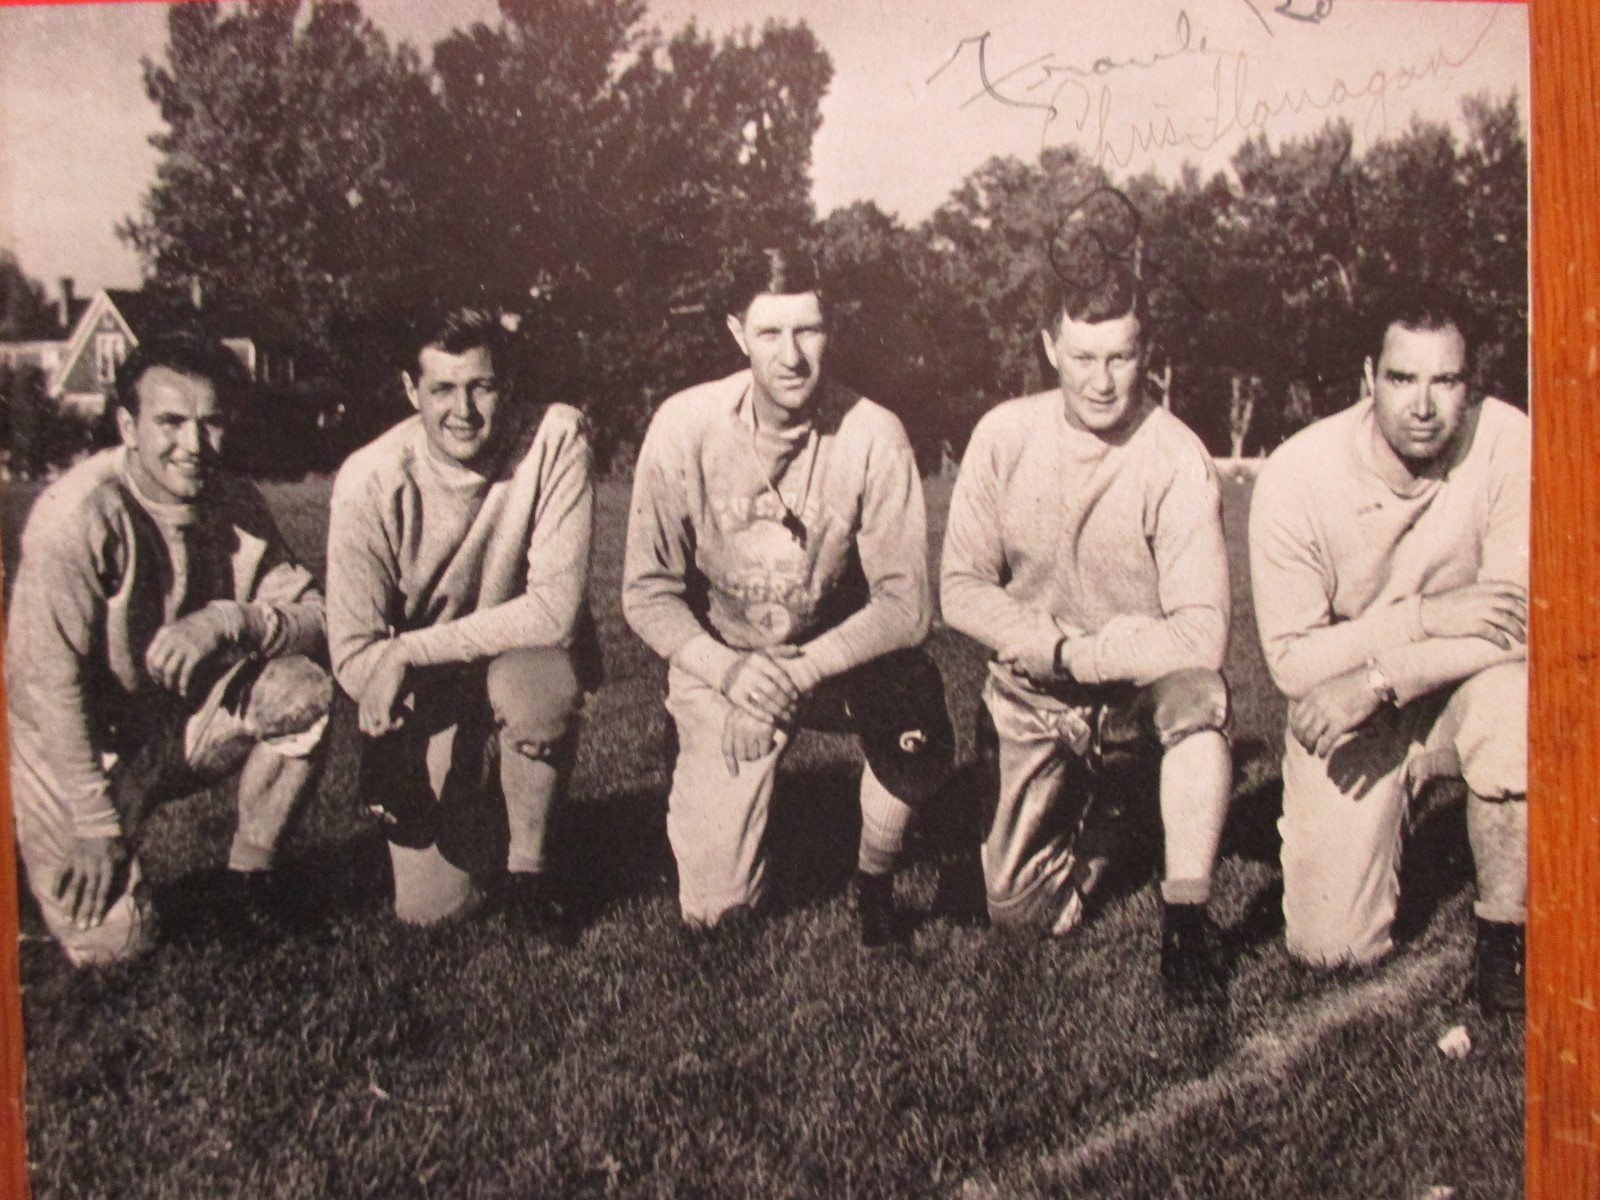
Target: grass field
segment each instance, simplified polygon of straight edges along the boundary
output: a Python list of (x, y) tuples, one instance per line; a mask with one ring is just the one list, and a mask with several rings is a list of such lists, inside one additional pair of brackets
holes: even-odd
[[(73, 973), (25, 906), (23, 946), (31, 1174), (39, 1197), (1015, 1197), (1421, 1197), (1437, 1186), (1487, 1200), (1521, 1195), (1522, 1022), (1481, 1018), (1461, 999), (1470, 958), (1470, 874), (1459, 805), (1438, 805), (1408, 847), (1402, 952), (1377, 970), (1315, 977), (1291, 965), (1282, 949), (1275, 836), (1282, 709), (1259, 660), (1241, 555), (1246, 486), (1229, 483), (1227, 518), (1236, 579), (1232, 654), (1237, 784), (1215, 904), (1237, 954), (1228, 1014), (1213, 1018), (1167, 1012), (1155, 973), (1159, 912), (1151, 838), (1133, 847), (1101, 912), (1071, 939), (1049, 942), (961, 927), (929, 915), (941, 870), (962, 860), (971, 773), (932, 817), (900, 892), (916, 926), (905, 952), (871, 956), (856, 948), (844, 887), (853, 866), (856, 751), (850, 739), (807, 734), (785, 765), (772, 832), (780, 905), (772, 919), (732, 937), (700, 942), (679, 936), (665, 829), (664, 670), (622, 624), (618, 598), (626, 489), (603, 484), (594, 591), (609, 679), (588, 713), (562, 849), (582, 892), (582, 932), (574, 948), (542, 954), (495, 918), (433, 931), (402, 928), (389, 917), (385, 851), (354, 799), (353, 714), (338, 713), (328, 773), (284, 848), (284, 867), (303, 895), (303, 931), (268, 946), (236, 946), (212, 894), (232, 826), (228, 793), (205, 793), (160, 810), (143, 851), (163, 921), (163, 944), (129, 967)], [(291, 541), (321, 570), (327, 484), (311, 481), (266, 489)], [(970, 642), (942, 629), (934, 639), (967, 760), (982, 659)], [(1454, 1023), (1467, 1024), (1476, 1048), (1464, 1062), (1442, 1057), (1434, 1041)], [(7, 562), (32, 491), (17, 486), (4, 495)], [(936, 546), (949, 486), (933, 482), (929, 499)]]

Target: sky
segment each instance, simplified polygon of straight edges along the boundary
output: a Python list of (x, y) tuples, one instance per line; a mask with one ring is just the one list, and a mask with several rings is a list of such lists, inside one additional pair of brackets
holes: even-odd
[[(1462, 96), (1527, 94), (1527, 16), (1522, 4), (1419, 0), (906, 0), (649, 0), (649, 20), (668, 33), (691, 21), (719, 35), (773, 20), (806, 20), (832, 58), (835, 71), (813, 152), (814, 197), (819, 215), (856, 200), (870, 200), (910, 224), (925, 218), (977, 167), (994, 154), (1036, 158), (1043, 145), (1077, 144), (1119, 176), (1149, 168), (1171, 176), (1186, 159), (1208, 172), (1223, 169), (1242, 138), (1260, 132), (1273, 141), (1306, 134), (1336, 116), (1352, 122), (1359, 148), (1405, 129), (1414, 118), (1458, 123)], [(0, 243), (53, 291), (60, 276), (73, 276), (80, 294), (105, 286), (138, 286), (138, 258), (113, 234), (117, 222), (136, 214), (158, 158), (147, 139), (162, 127), (141, 83), (140, 59), (163, 56), (166, 5), (133, 3), (0, 9)], [(388, 34), (424, 50), (455, 27), (497, 19), (493, 0), (361, 0), (361, 6)]]

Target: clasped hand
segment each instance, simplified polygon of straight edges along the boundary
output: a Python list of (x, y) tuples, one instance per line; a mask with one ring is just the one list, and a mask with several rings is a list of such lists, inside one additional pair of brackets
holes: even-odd
[(361, 732), (368, 737), (382, 737), (401, 729), (406, 715), (401, 706), (407, 681), (409, 664), (396, 639), (389, 639), (377, 650), (377, 661), (359, 700), (358, 724)]
[(1018, 638), (998, 650), (996, 658), (999, 663), (1014, 673), (1037, 685), (1046, 685), (1060, 680), (1068, 674), (1062, 660), (1068, 643), (1074, 638), (1083, 636), (1082, 631), (1058, 620), (1056, 624), (1060, 637), (1048, 640), (1032, 635)]
[(745, 653), (737, 660), (724, 677), (721, 690), (725, 698), (738, 709), (753, 717), (762, 719), (773, 725), (784, 725), (794, 720), (803, 693), (778, 660), (797, 658), (801, 652), (797, 646), (777, 645), (762, 650)]
[(1289, 728), (1302, 747), (1321, 758), (1326, 758), (1350, 734), (1360, 727), (1377, 711), (1381, 702), (1363, 666), (1336, 676), (1318, 685), (1290, 705)]
[(723, 756), (730, 776), (738, 777), (740, 763), (756, 761), (772, 753), (778, 744), (779, 728), (764, 718), (753, 716), (737, 708), (730, 708), (725, 719), (722, 743)]
[(772, 753), (778, 742), (780, 728), (794, 722), (803, 693), (781, 664), (780, 660), (797, 658), (801, 652), (797, 646), (777, 645), (743, 655), (728, 672), (723, 685), (723, 694), (732, 706), (725, 719), (722, 746), (725, 763), (731, 776), (737, 777), (740, 763), (758, 760)]

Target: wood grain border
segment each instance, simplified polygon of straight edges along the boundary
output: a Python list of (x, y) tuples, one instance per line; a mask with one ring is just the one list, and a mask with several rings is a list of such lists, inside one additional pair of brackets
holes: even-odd
[[(1600, 666), (1600, 352), (1600, 7), (1594, 0), (1532, 0), (1533, 367), (1535, 483), (1532, 642), (1532, 885), (1529, 1012), (1527, 1022), (1527, 1193), (1530, 1200), (1592, 1200), (1600, 1194), (1600, 787), (1600, 708), (1596, 705)], [(8, 796), (0, 807), (0, 1194), (21, 1199), (28, 1194), (23, 1108), (23, 1047), (17, 952), (16, 882)]]
[(1530, 986), (1527, 1026), (1527, 1184), (1532, 1200), (1590, 1200), (1600, 1196), (1600, 808), (1600, 728), (1595, 671), (1600, 662), (1600, 425), (1600, 160), (1600, 8), (1591, 0), (1532, 0), (1533, 359), (1534, 473), (1531, 655), (1531, 839)]

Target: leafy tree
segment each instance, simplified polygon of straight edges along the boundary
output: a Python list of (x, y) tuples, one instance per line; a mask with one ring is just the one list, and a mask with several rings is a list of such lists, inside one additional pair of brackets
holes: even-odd
[(1478, 383), (1487, 391), (1525, 409), (1528, 403), (1529, 323), (1528, 272), (1528, 156), (1518, 101), (1514, 93), (1497, 103), (1484, 97), (1467, 98), (1463, 106), (1468, 135), (1460, 160), (1463, 181), (1461, 202), (1464, 210), (1463, 265), (1459, 285), (1468, 289), (1467, 294), (1484, 327), (1477, 360)]
[(535, 396), (582, 402), (597, 423), (601, 456), (636, 439), (657, 397), (730, 362), (718, 310), (726, 257), (739, 245), (811, 228), (810, 150), (832, 66), (807, 27), (776, 23), (713, 40), (692, 25), (667, 38), (645, 25), (641, 0), (502, 0), (499, 22), (459, 30), (437, 44), (429, 75), (409, 48), (391, 49), (351, 0), (316, 0), (303, 16), (298, 5), (254, 0), (225, 14), (209, 4), (171, 9), (167, 66), (146, 63), (146, 85), (168, 128), (154, 140), (163, 157), (141, 216), (121, 228), (145, 259), (158, 285), (200, 288), (207, 297), (269, 319), (327, 355), (353, 394), (348, 432), (362, 435), (397, 411), (392, 393), (394, 316), (422, 305), (485, 301), (524, 310), (537, 357), (523, 379)]
[[(1516, 99), (1466, 101), (1467, 137), (1424, 122), (1357, 155), (1346, 123), (1273, 146), (1260, 136), (1241, 145), (1227, 174), (1113, 179), (1073, 147), (1048, 147), (1034, 163), (995, 158), (973, 171), (928, 220), (910, 229), (869, 203), (850, 206), (817, 223), (810, 196), (811, 146), (833, 67), (806, 25), (774, 23), (715, 39), (692, 24), (668, 36), (647, 25), (643, 0), (501, 0), (499, 21), (456, 31), (435, 46), (430, 72), (408, 47), (391, 48), (351, 0), (313, 0), (310, 6), (255, 0), (239, 8), (173, 6), (167, 65), (146, 64), (146, 85), (168, 128), (154, 140), (164, 155), (140, 217), (123, 225), (158, 285), (245, 308), (322, 352), (348, 391), (344, 436), (362, 439), (405, 410), (394, 383), (393, 315), (418, 304), (493, 302), (521, 311), (533, 356), (521, 372), (525, 393), (579, 402), (595, 422), (600, 459), (626, 462), (656, 402), (668, 392), (739, 364), (721, 320), (729, 256), (774, 236), (813, 240), (829, 264), (837, 331), (832, 361), (850, 382), (902, 412), (925, 464), (961, 448), (980, 413), (999, 400), (1054, 385), (1037, 339), (1062, 286), (1090, 280), (1112, 257), (1131, 264), (1146, 281), (1152, 312), (1151, 388), (1216, 449), (1260, 453), (1312, 418), (1350, 402), (1363, 352), (1356, 318), (1378, 289), (1427, 275), (1459, 290), (1486, 319), (1477, 366), (1483, 388), (1526, 402), (1526, 146)], [(43, 292), (0, 259), (0, 320), (40, 308)]]
[(1170, 183), (1149, 174), (1114, 182), (1067, 150), (1047, 150), (1036, 165), (997, 159), (975, 170), (914, 236), (955, 266), (960, 289), (934, 293), (952, 314), (970, 305), (981, 327), (968, 335), (976, 356), (985, 359), (967, 403), (947, 400), (957, 446), (977, 414), (999, 399), (1049, 383), (1034, 337), (1054, 286), (1111, 255), (1135, 265), (1148, 289), (1152, 317), (1151, 387), (1217, 451), (1260, 454), (1311, 420), (1353, 402), (1365, 353), (1363, 315), (1381, 289), (1426, 278), (1454, 288), (1483, 319), (1477, 363), (1480, 386), (1518, 404), (1526, 401), (1526, 146), (1517, 102), (1466, 100), (1464, 141), (1444, 125), (1421, 123), (1358, 154), (1343, 121), (1273, 147), (1262, 136), (1243, 143), (1232, 159), (1232, 174), (1204, 179), (1191, 167)]
[[(1062, 283), (1100, 268), (1097, 262), (1083, 258), (1087, 244), (1073, 218), (1104, 195), (1108, 178), (1074, 147), (1049, 147), (1036, 166), (1013, 159), (992, 159), (972, 173), (925, 225), (933, 247), (946, 250), (950, 271), (971, 294), (978, 327), (971, 332), (987, 342), (985, 353), (992, 367), (979, 400), (986, 404), (1046, 387), (1052, 379), (1037, 334), (1047, 321)], [(1097, 207), (1087, 213), (1092, 225), (1101, 218)]]
[(8, 250), (0, 249), (0, 340), (22, 340), (43, 339), (59, 336), (57, 308), (48, 298), (44, 287), (25, 273), (15, 255)]
[(404, 46), (395, 51), (350, 0), (320, 0), (301, 21), (298, 3), (256, 0), (226, 14), (214, 4), (174, 5), (169, 9), (168, 65), (145, 61), (145, 87), (168, 128), (151, 139), (163, 156), (139, 218), (125, 221), (118, 231), (139, 251), (157, 284), (187, 290), (196, 284), (206, 300), (240, 307), (299, 335), (310, 348), (331, 349), (328, 333), (333, 319), (372, 309), (394, 289), (398, 278), (419, 269), (420, 228), (414, 183), (422, 148), (416, 137), (434, 100), (415, 54)]
[(51, 468), (64, 466), (91, 447), (90, 425), (66, 411), (47, 395), (44, 372), (36, 367), (14, 368), (0, 365), (0, 423), (4, 429), (10, 471), (20, 476), (32, 478), (46, 474)]
[(502, 24), (458, 32), (435, 49), (443, 136), (470, 164), (437, 190), (437, 240), (452, 250), (436, 274), (455, 293), (533, 304), (527, 328), (538, 351), (534, 382), (539, 392), (581, 402), (596, 421), (600, 457), (625, 456), (640, 434), (656, 399), (733, 363), (720, 312), (726, 258), (740, 245), (808, 230), (813, 219), (809, 181), (810, 147), (832, 66), (806, 26), (773, 23), (714, 41), (691, 24), (668, 39), (642, 26), (643, 8), (633, 0), (502, 0)]
[(949, 256), (872, 204), (863, 201), (835, 211), (822, 223), (820, 236), (833, 332), (829, 350), (830, 368), (840, 379), (900, 414), (924, 468), (939, 466), (945, 453), (958, 453), (975, 418), (970, 403), (993, 372), (986, 341), (977, 336), (982, 318), (973, 299), (958, 284), (957, 273), (950, 269)]

